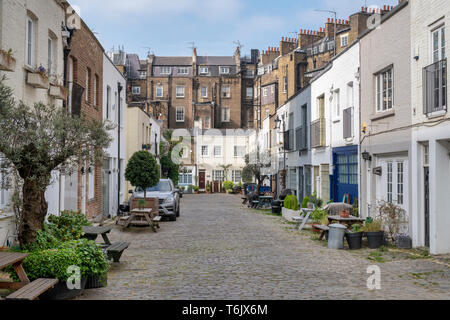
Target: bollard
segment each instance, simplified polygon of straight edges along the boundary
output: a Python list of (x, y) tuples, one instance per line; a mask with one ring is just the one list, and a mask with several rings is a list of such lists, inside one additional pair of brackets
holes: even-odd
[(331, 249), (343, 249), (344, 247), (344, 239), (346, 228), (347, 230), (346, 226), (339, 224), (331, 224), (333, 225), (329, 225), (330, 230), (329, 231), (328, 248)]

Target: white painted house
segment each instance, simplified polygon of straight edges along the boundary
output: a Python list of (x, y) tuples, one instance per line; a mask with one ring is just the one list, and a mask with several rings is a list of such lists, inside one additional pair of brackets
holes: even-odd
[(412, 121), (412, 134), (411, 153), (412, 171), (411, 175), (412, 191), (412, 206), (411, 210), (413, 242), (413, 246), (430, 246), (430, 253), (437, 254), (450, 253), (450, 117), (448, 109), (448, 87), (447, 54), (450, 43), (447, 31), (450, 25), (450, 2), (446, 0), (433, 0), (425, 1), (411, 0), (410, 4), (411, 16), (411, 53), (408, 58), (411, 67)]
[(102, 211), (104, 215), (114, 217), (117, 213), (119, 204), (124, 202), (126, 193), (124, 171), (125, 173), (126, 143), (126, 105), (125, 101), (126, 89), (126, 80), (124, 76), (116, 67), (106, 54), (104, 54), (103, 65), (103, 120), (108, 120), (117, 127), (110, 132), (112, 140), (111, 144), (106, 151), (106, 157), (103, 162), (102, 175), (103, 210)]

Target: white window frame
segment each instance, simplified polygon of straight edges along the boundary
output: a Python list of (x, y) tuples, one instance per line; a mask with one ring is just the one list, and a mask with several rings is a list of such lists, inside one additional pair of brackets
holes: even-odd
[(249, 98), (253, 98), (253, 87), (247, 87), (246, 90), (246, 97)]
[(349, 35), (347, 34), (343, 35), (341, 37), (341, 47), (344, 47), (348, 46)]
[(187, 67), (178, 67), (177, 70), (177, 74), (180, 75), (188, 75), (189, 73), (189, 71)]
[(90, 168), (91, 172), (88, 172), (88, 182), (89, 186), (88, 195), (88, 199), (91, 200), (95, 198), (95, 167), (91, 166)]
[(236, 158), (241, 157), (245, 157), (246, 149), (246, 147), (244, 146), (234, 146), (234, 157)]
[[(183, 107), (176, 107), (176, 122), (178, 123), (185, 122), (185, 108)], [(180, 117), (181, 116), (183, 117)]]
[[(219, 158), (222, 157), (222, 146), (214, 146), (214, 156), (215, 158)], [(221, 152), (218, 152), (219, 151)]]
[[(394, 72), (394, 67), (392, 66), (383, 70), (375, 75), (376, 99), (376, 112), (385, 112), (390, 110), (394, 108), (395, 83)], [(389, 79), (388, 75), (390, 72), (391, 79), (391, 86), (389, 89)], [(385, 98), (388, 104), (385, 109), (384, 105), (384, 100)], [(389, 107), (389, 102), (388, 100), (390, 96), (391, 100), (391, 104)], [(391, 90), (391, 94), (389, 95), (389, 90)]]
[(176, 88), (176, 98), (184, 98), (185, 96), (185, 86), (183, 85), (177, 85)]
[(203, 66), (201, 66), (200, 69), (200, 74), (208, 74), (209, 72), (209, 67)]
[(132, 86), (132, 94), (135, 95), (140, 95), (141, 93), (141, 87), (139, 86)]
[(341, 115), (341, 100), (340, 89), (337, 89), (333, 91), (333, 113), (335, 118), (339, 118)]
[(201, 97), (204, 98), (208, 98), (208, 87), (206, 86), (201, 86), (200, 91)]
[(231, 86), (227, 85), (223, 85), (225, 86), (222, 86), (221, 91), (221, 97), (224, 98), (231, 98)]
[(220, 74), (230, 74), (230, 67), (225, 66), (221, 66), (220, 69)]
[(263, 96), (266, 97), (267, 97), (268, 93), (268, 89), (269, 88), (265, 87), (263, 89)]
[[(446, 41), (445, 43), (446, 37), (446, 31), (445, 24), (442, 24), (437, 27), (431, 30), (430, 42), (430, 51), (431, 63), (435, 63), (444, 59), (445, 59), (446, 55)], [(438, 36), (438, 46), (436, 49), (434, 46), (434, 35), (437, 34)], [(437, 52), (437, 58), (435, 58), (435, 52)], [(444, 32), (444, 35), (441, 33)], [(444, 42), (443, 39), (443, 35), (444, 37)]]
[(230, 107), (222, 107), (222, 122), (226, 122), (227, 123), (231, 121)]
[(204, 157), (209, 157), (209, 146), (207, 145), (202, 145), (201, 148), (201, 156)]
[[(35, 29), (36, 27), (36, 23), (31, 17), (27, 16), (26, 27), (26, 65), (29, 67), (33, 68), (35, 64), (35, 56), (36, 52), (35, 47), (36, 41), (35, 37), (36, 37)], [(30, 40), (30, 36), (31, 34), (31, 38)]]
[(54, 70), (55, 68), (54, 64), (55, 58), (55, 51), (54, 46), (55, 42), (53, 38), (52, 37), (48, 37), (48, 74), (50, 75), (54, 74)]
[[(157, 85), (156, 88), (156, 97), (158, 98), (162, 98), (164, 95), (164, 86), (162, 85)], [(160, 94), (157, 93), (160, 91)]]
[(160, 74), (163, 75), (170, 75), (172, 71), (172, 68), (170, 67), (160, 67)]
[[(242, 170), (232, 170), (232, 182), (236, 184), (237, 184), (242, 181)], [(236, 177), (238, 176), (239, 178)], [(240, 174), (237, 174), (238, 173)]]
[(89, 102), (90, 86), (90, 82), (91, 72), (89, 68), (86, 68), (86, 81), (85, 96), (85, 100), (88, 104)]

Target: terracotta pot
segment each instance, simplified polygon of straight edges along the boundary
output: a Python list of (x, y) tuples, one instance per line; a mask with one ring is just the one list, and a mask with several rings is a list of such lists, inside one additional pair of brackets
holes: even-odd
[(350, 214), (348, 210), (342, 210), (340, 213), (340, 217), (343, 218), (349, 218), (350, 216)]

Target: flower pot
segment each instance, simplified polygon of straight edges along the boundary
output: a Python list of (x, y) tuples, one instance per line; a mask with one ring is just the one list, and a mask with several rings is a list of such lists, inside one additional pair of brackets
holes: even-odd
[(15, 70), (16, 64), (16, 59), (6, 52), (2, 50), (0, 50), (0, 70), (5, 71), (13, 72)]
[(107, 276), (106, 274), (102, 276), (94, 275), (96, 276), (89, 276), (88, 275), (86, 284), (85, 289), (89, 289), (102, 288), (107, 286)]
[(79, 296), (84, 292), (87, 281), (87, 278), (81, 280), (80, 289), (75, 289), (71, 290), (67, 288), (67, 284), (65, 281), (61, 282), (61, 281), (57, 284), (56, 284), (54, 288), (46, 292), (40, 296), (40, 300), (66, 300), (73, 299)]
[(412, 238), (407, 235), (397, 235), (395, 238), (395, 245), (397, 248), (406, 249), (412, 249)]
[(384, 231), (380, 231), (378, 232), (367, 232), (366, 234), (368, 241), (368, 245), (370, 249), (376, 249), (380, 248), (383, 244), (384, 235)]
[(363, 233), (361, 232), (357, 233), (346, 233), (346, 237), (349, 247), (350, 250), (357, 250), (362, 248), (362, 243)]
[(340, 213), (340, 217), (343, 218), (349, 218), (350, 216), (350, 214), (348, 210), (342, 210)]

